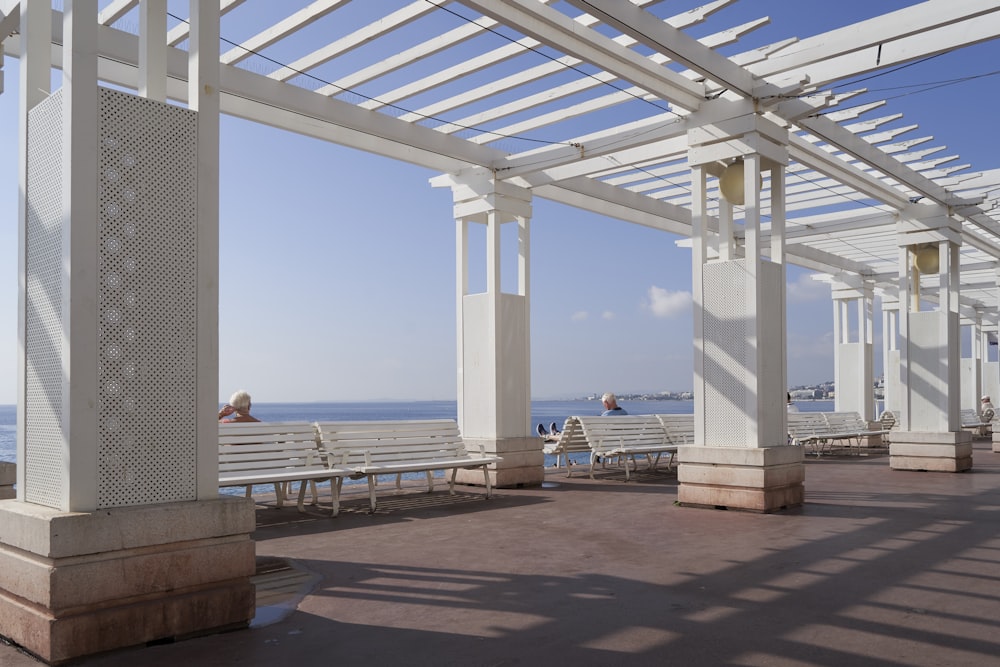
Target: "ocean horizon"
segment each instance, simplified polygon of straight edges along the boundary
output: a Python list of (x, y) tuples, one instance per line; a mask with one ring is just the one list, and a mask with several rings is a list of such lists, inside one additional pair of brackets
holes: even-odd
[[(457, 400), (425, 401), (394, 401), (318, 402), (254, 403), (252, 413), (262, 421), (334, 421), (457, 418)], [(581, 399), (565, 400), (543, 400), (531, 402), (531, 428), (533, 434), (537, 424), (544, 424), (547, 429), (553, 421), (561, 428), (567, 417), (599, 414), (602, 409), (600, 401)], [(693, 414), (693, 400), (622, 400), (621, 405), (631, 414)], [(16, 405), (0, 405), (0, 461), (14, 462), (16, 458)], [(833, 411), (834, 401), (797, 401), (801, 411)], [(552, 465), (547, 459), (545, 465)]]

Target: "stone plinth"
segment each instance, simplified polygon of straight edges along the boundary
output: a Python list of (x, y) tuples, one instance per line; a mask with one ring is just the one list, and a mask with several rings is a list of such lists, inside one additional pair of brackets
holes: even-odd
[(225, 497), (216, 500), (109, 509), (88, 513), (70, 513), (12, 500), (0, 501), (0, 634), (49, 663), (56, 664), (87, 655), (158, 640), (177, 639), (246, 626), (254, 616), (254, 590), (250, 578), (255, 572), (254, 542), (249, 538), (256, 525), (252, 499)]
[[(504, 459), (488, 468), (492, 486), (497, 488), (531, 486), (540, 485), (544, 480), (544, 455), (542, 449), (542, 439), (535, 437), (524, 437), (495, 440), (485, 439), (465, 438), (468, 451), (476, 453), (481, 443), (486, 453), (499, 455)], [(484, 476), (479, 468), (474, 470), (457, 470), (456, 483), (485, 486)]]
[(16, 464), (7, 462), (0, 462), (0, 500), (14, 498), (16, 494), (14, 488), (16, 481)]
[(800, 505), (804, 502), (804, 477), (803, 448), (796, 446), (781, 446), (762, 448), (748, 448), (693, 446), (681, 446), (678, 452), (678, 502), (685, 506), (737, 509), (760, 512), (770, 512)]
[(891, 470), (902, 470), (950, 472), (960, 472), (972, 468), (972, 434), (966, 431), (950, 432), (931, 432), (901, 431), (893, 433), (889, 449)]

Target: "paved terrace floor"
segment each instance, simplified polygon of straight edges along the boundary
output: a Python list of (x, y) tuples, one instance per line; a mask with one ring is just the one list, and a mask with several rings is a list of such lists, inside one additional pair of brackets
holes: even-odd
[[(798, 509), (769, 515), (675, 507), (676, 477), (647, 473), (626, 485), (620, 472), (603, 473), (597, 481), (550, 472), (544, 487), (499, 490), (493, 501), (483, 501), (481, 489), (466, 487), (453, 498), (446, 491), (386, 493), (377, 515), (366, 515), (366, 495), (352, 496), (340, 517), (332, 520), (315, 508), (304, 516), (291, 508), (258, 507), (256, 540), (260, 564), (291, 563), (292, 569), (261, 576), (259, 619), (251, 629), (163, 645), (125, 650), (84, 660), (86, 667), (230, 665), (245, 667), (284, 665), (573, 665), (962, 666), (1000, 665), (1000, 458), (985, 440), (976, 442), (973, 471), (957, 474), (890, 471), (885, 450), (868, 457), (836, 456), (807, 459), (806, 505)], [(0, 665), (38, 664), (7, 646), (0, 646)], [(283, 577), (286, 584), (269, 595), (264, 586)], [(299, 587), (304, 594), (294, 599), (279, 590)]]

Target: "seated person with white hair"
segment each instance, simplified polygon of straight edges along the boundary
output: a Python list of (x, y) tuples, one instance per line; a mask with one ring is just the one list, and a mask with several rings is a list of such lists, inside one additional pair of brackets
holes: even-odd
[(987, 395), (981, 396), (980, 417), (981, 421), (985, 424), (991, 422), (995, 415), (995, 409), (991, 401), (991, 397)]
[(624, 416), (628, 414), (626, 411), (617, 404), (617, 400), (615, 394), (608, 392), (603, 395), (601, 400), (604, 408), (601, 416)]
[(239, 390), (231, 396), (230, 401), (221, 408), (218, 414), (218, 420), (223, 423), (242, 422), (258, 422), (261, 421), (250, 414), (251, 402), (251, 397), (245, 390)]

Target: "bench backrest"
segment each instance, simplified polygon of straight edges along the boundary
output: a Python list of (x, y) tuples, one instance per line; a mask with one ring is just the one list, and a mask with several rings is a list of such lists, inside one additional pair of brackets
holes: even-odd
[(821, 413), (826, 421), (830, 431), (834, 433), (849, 432), (860, 432), (869, 430), (867, 422), (861, 418), (860, 414), (856, 412), (825, 412)]
[(236, 422), (238, 423), (219, 423), (219, 473), (221, 478), (285, 469), (324, 469), (324, 461), (319, 452), (314, 424), (307, 422)]
[(788, 431), (792, 438), (805, 438), (823, 434), (829, 432), (829, 428), (823, 414), (818, 412), (792, 412), (787, 414)]
[(543, 449), (544, 453), (552, 455), (558, 455), (577, 452), (590, 452), (590, 446), (584, 433), (578, 417), (573, 416), (566, 419), (558, 441), (548, 441), (543, 444)]
[(468, 454), (455, 420), (440, 419), (434, 420), (359, 421), (349, 422), (317, 422), (321, 447), (329, 454), (332, 465), (354, 467), (369, 464), (382, 464), (402, 462), (422, 462), (466, 457)]
[(657, 414), (656, 417), (664, 427), (671, 442), (677, 445), (682, 445), (693, 444), (694, 440), (694, 414)]
[(625, 416), (597, 417), (578, 417), (591, 449), (598, 452), (612, 450), (626, 445), (637, 446), (661, 446), (671, 444), (667, 431), (656, 415), (629, 415)]

